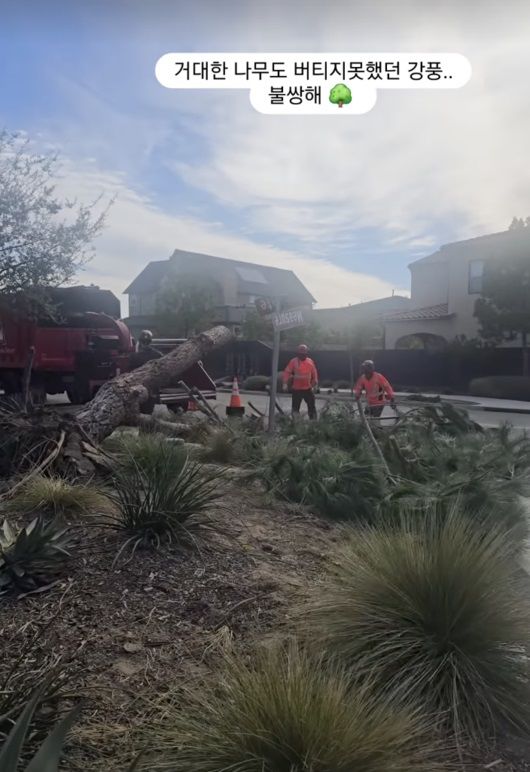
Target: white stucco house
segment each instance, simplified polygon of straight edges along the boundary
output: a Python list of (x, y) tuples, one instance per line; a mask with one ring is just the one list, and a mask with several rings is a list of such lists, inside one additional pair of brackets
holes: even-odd
[[(472, 339), (478, 336), (478, 323), (474, 315), (475, 300), (480, 296), (485, 263), (493, 258), (517, 256), (524, 251), (530, 255), (530, 227), (501, 232), (444, 245), (436, 252), (410, 264), (411, 278), (411, 302), (409, 308), (385, 316), (385, 348), (390, 349), (416, 347), (435, 348), (440, 347), (460, 336)], [(520, 341), (513, 341), (511, 345), (520, 345)]]

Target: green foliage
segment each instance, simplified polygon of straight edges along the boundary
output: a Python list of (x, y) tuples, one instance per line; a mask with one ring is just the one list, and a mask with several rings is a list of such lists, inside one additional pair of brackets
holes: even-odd
[(42, 517), (37, 517), (27, 526), (17, 531), (5, 519), (0, 530), (0, 595), (14, 589), (26, 592), (38, 589), (48, 584), (63, 570), (70, 556), (68, 550), (72, 543), (66, 529), (58, 527), (54, 521), (46, 523)]
[(425, 506), (437, 502), (449, 511), (457, 499), (469, 516), (487, 528), (502, 525), (516, 550), (520, 550), (529, 534), (526, 508), (520, 497), (529, 495), (528, 459), (530, 452), (530, 441), (524, 436), (516, 436), (507, 428), (476, 433), (465, 431), (461, 434), (451, 435), (444, 424), (440, 434), (436, 426), (410, 423), (402, 425), (400, 431), (393, 436), (382, 436), (380, 440), (391, 471), (399, 480), (399, 484), (388, 492), (381, 509), (384, 518), (393, 522), (403, 506), (421, 513)]
[(340, 108), (344, 104), (349, 104), (352, 100), (352, 94), (350, 89), (344, 84), (338, 84), (332, 88), (330, 92), (329, 101), (333, 104), (337, 104)]
[(217, 285), (213, 280), (193, 274), (182, 274), (176, 281), (165, 288), (160, 297), (161, 322), (176, 335), (186, 337), (199, 333), (209, 327), (215, 322), (217, 314), (216, 307), (220, 304), (219, 289)]
[(31, 514), (38, 512), (49, 517), (74, 517), (84, 514), (105, 511), (109, 506), (108, 498), (95, 487), (89, 484), (74, 484), (60, 477), (46, 477), (41, 475), (32, 477), (13, 495), (8, 504), (8, 511)]
[(271, 492), (288, 501), (308, 505), (317, 513), (332, 519), (363, 520), (372, 519), (378, 503), (385, 493), (384, 483), (370, 457), (362, 463), (357, 463), (345, 452), (337, 448), (300, 445), (290, 442), (271, 444), (261, 462), (257, 474)]
[(200, 453), (200, 460), (204, 462), (226, 464), (234, 463), (238, 459), (237, 439), (236, 435), (227, 429), (217, 428), (210, 432), (204, 443), (204, 447)]
[(334, 446), (347, 450), (355, 450), (363, 443), (365, 436), (362, 424), (356, 417), (354, 406), (350, 403), (336, 403), (328, 402), (322, 410), (318, 421), (309, 421), (286, 419), (279, 422), (280, 434), (297, 442), (309, 445), (327, 445)]
[(242, 388), (249, 391), (265, 391), (270, 384), (271, 379), (268, 376), (258, 375), (247, 377), (243, 383)]
[(477, 531), (468, 517), (455, 508), (452, 513), (439, 519), (435, 506), (422, 523), (403, 521), (398, 529), (384, 528), (355, 531), (335, 560), (331, 577), (318, 592), (312, 607), (304, 612), (309, 640), (354, 669), (356, 677), (376, 678), (381, 690), (398, 691), (404, 700), (415, 700), (428, 713), (438, 717), (459, 740), (468, 738), (480, 745), (489, 742), (506, 722), (522, 730), (528, 729), (530, 700), (528, 664), (530, 624), (527, 578), (512, 559), (506, 537), (493, 529), (488, 533)]
[(114, 526), (131, 534), (118, 554), (132, 544), (133, 553), (142, 544), (154, 544), (159, 547), (162, 539), (178, 542), (183, 542), (190, 538), (192, 528), (199, 526), (201, 522), (198, 516), (203, 516), (211, 506), (219, 501), (223, 494), (223, 471), (206, 471), (201, 464), (191, 460), (182, 446), (175, 446), (154, 435), (146, 435), (126, 444), (127, 453), (123, 455), (113, 475), (115, 493), (113, 497), (117, 510)]
[(250, 309), (245, 312), (244, 320), (241, 329), (242, 338), (246, 340), (270, 342), (273, 338), (272, 324), (270, 320), (262, 316), (255, 310)]
[(187, 696), (185, 701), (177, 697), (162, 711), (158, 719), (146, 728), (150, 739), (157, 751), (141, 768), (153, 772), (176, 770), (184, 772), (345, 772), (440, 772), (447, 767), (434, 759), (435, 750), (417, 713), (406, 710), (398, 711), (386, 700), (374, 697), (367, 688), (351, 688), (347, 673), (338, 666), (326, 666), (291, 647), (286, 653), (274, 651), (260, 656), (255, 666), (249, 665), (241, 658), (231, 657), (216, 684), (207, 683)]
[[(25, 707), (0, 749), (0, 769), (4, 772), (22, 772), (20, 766), (24, 756), (24, 746), (30, 727), (31, 721), (44, 692), (47, 688), (46, 682), (36, 691)], [(64, 744), (68, 733), (79, 713), (80, 708), (75, 708), (60, 721), (45, 739), (27, 765), (24, 766), (24, 772), (58, 772)]]
[(85, 206), (59, 199), (55, 194), (54, 180), (58, 178), (58, 158), (53, 155), (44, 156), (32, 153), (30, 142), (18, 135), (0, 131), (0, 288), (2, 292), (12, 296), (21, 291), (26, 293), (26, 301), (33, 301), (41, 307), (46, 305), (44, 286), (59, 286), (72, 278), (79, 267), (87, 262), (93, 254), (88, 245), (100, 232), (104, 223), (104, 215), (93, 216), (94, 204)]
[[(482, 284), (481, 297), (476, 300), (474, 314), (479, 323), (479, 334), (486, 341), (498, 343), (504, 340), (514, 341), (519, 334), (522, 339), (522, 345), (526, 348), (530, 331), (530, 242), (526, 228), (519, 243), (514, 246), (514, 252), (508, 260), (505, 255), (486, 262)], [(523, 374), (528, 376), (528, 358), (525, 354), (523, 358)]]

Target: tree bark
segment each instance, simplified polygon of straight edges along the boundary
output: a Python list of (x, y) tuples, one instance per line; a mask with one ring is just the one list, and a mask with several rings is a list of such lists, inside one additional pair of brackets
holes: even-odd
[(211, 351), (224, 345), (232, 340), (232, 334), (226, 327), (218, 326), (198, 335), (184, 343), (168, 354), (158, 359), (150, 361), (131, 372), (123, 374), (104, 384), (94, 397), (77, 416), (78, 423), (83, 431), (95, 442), (100, 442), (122, 424), (135, 424), (138, 420), (140, 406), (151, 395), (166, 387), (194, 364)]

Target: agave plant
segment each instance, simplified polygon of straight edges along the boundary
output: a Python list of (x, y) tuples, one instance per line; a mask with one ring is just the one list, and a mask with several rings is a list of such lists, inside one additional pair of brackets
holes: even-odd
[[(46, 688), (44, 683), (33, 695), (26, 705), (0, 749), (0, 771), (5, 772), (21, 772), (22, 759), (26, 755), (24, 746), (35, 711)], [(24, 772), (58, 772), (64, 743), (68, 732), (78, 716), (80, 708), (76, 707), (59, 722), (46, 738), (28, 763), (24, 768)]]
[(72, 543), (67, 529), (59, 527), (54, 521), (46, 523), (42, 517), (37, 517), (27, 526), (17, 531), (5, 519), (0, 529), (0, 594), (12, 589), (28, 592), (49, 584), (64, 568), (70, 556), (68, 549)]
[(396, 710), (389, 700), (375, 695), (366, 687), (352, 688), (349, 675), (343, 668), (312, 659), (292, 646), (285, 652), (275, 650), (258, 656), (254, 665), (232, 654), (215, 684), (205, 683), (181, 700), (177, 694), (143, 730), (156, 753), (146, 758), (141, 769), (151, 772), (226, 772), (230, 770), (247, 772), (440, 772), (448, 767), (436, 757), (436, 748), (426, 729), (426, 720), (410, 709)]
[(353, 533), (336, 561), (327, 583), (319, 589), (309, 610), (304, 608), (304, 625), (311, 642), (351, 667), (357, 677), (376, 678), (381, 690), (396, 690), (403, 698), (423, 705), (427, 713), (437, 715), (460, 741), (466, 737), (484, 747), (506, 723), (527, 732), (530, 727), (530, 687), (528, 661), (530, 650), (530, 613), (527, 579), (514, 561), (504, 534), (492, 529), (487, 533), (476, 529), (469, 517), (455, 508), (440, 521), (435, 510), (420, 524), (403, 522), (399, 528), (367, 529)]

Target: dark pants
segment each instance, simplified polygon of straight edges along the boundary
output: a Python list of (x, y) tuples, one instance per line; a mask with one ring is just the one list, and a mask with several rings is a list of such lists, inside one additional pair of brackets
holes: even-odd
[(301, 402), (303, 401), (307, 404), (309, 417), (311, 419), (316, 419), (317, 417), (315, 398), (314, 392), (310, 389), (305, 390), (292, 390), (292, 413), (297, 415), (300, 411)]
[(384, 404), (380, 406), (370, 406), (366, 408), (365, 414), (371, 416), (369, 417), (379, 418), (382, 414), (384, 408)]

